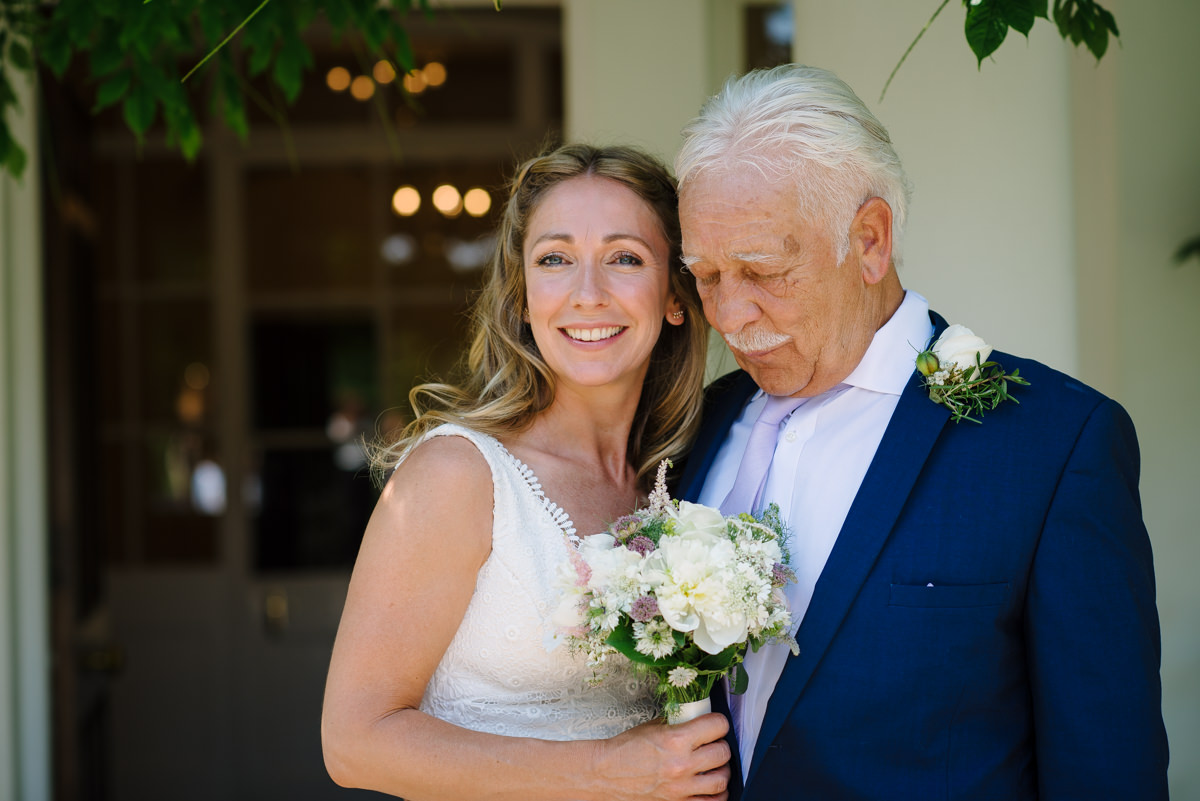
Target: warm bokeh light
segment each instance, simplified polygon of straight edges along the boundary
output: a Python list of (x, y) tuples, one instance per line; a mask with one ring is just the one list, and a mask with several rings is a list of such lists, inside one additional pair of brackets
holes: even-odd
[(397, 189), (394, 194), (392, 200), (392, 205), (394, 212), (400, 216), (411, 216), (416, 213), (420, 206), (421, 200), (419, 191), (414, 187), (409, 185), (405, 185)]
[(389, 84), (395, 80), (396, 74), (395, 70), (389, 62), (384, 60), (379, 60), (374, 66), (373, 71), (373, 75), (376, 82), (384, 85)]
[(210, 379), (210, 374), (209, 370), (205, 364), (198, 362), (193, 362), (186, 366), (184, 373), (184, 381), (187, 386), (194, 390), (204, 390), (208, 386)]
[(403, 83), (405, 90), (412, 94), (419, 94), (425, 90), (428, 84), (424, 73), (420, 70), (414, 70), (404, 76)]
[(327, 74), (326, 79), (327, 86), (333, 91), (338, 92), (342, 92), (351, 86), (351, 76), (349, 72), (346, 68), (338, 66), (330, 69)]
[(463, 198), (463, 205), (467, 213), (474, 217), (481, 217), (487, 213), (490, 209), (492, 201), (489, 193), (483, 188), (475, 187), (467, 191)]
[(422, 72), (427, 83), (431, 87), (440, 87), (445, 81), (447, 76), (445, 66), (438, 62), (431, 62), (426, 64)]
[(354, 78), (350, 87), (350, 91), (353, 97), (360, 101), (365, 101), (371, 98), (375, 91), (375, 84), (371, 77), (365, 75), (361, 75)]
[(449, 184), (444, 184), (437, 187), (432, 194), (433, 205), (445, 216), (453, 217), (461, 213), (463, 207), (461, 195), (455, 187)]

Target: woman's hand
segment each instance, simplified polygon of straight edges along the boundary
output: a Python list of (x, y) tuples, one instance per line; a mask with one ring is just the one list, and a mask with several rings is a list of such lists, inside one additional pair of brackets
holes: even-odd
[(730, 747), (724, 738), (730, 726), (723, 715), (710, 713), (683, 724), (669, 725), (660, 719), (638, 726), (600, 744), (594, 766), (594, 774), (601, 783), (593, 797), (623, 801), (675, 801), (700, 798), (722, 801), (728, 798), (727, 788), (730, 778)]

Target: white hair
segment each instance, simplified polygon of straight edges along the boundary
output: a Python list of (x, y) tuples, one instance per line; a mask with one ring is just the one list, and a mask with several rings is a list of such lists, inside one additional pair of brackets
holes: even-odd
[(897, 265), (911, 188), (886, 129), (847, 85), (828, 70), (791, 64), (730, 78), (719, 93), (708, 100), (697, 117), (683, 129), (684, 142), (674, 164), (681, 189), (701, 172), (753, 166), (769, 180), (792, 179), (801, 213), (810, 221), (824, 222), (841, 264), (849, 250), (849, 227), (860, 206), (871, 197), (880, 197), (891, 207), (893, 223), (893, 260)]

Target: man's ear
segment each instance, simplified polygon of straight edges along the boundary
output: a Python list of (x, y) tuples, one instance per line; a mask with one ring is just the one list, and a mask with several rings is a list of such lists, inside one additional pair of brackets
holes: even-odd
[(872, 197), (862, 204), (851, 223), (849, 234), (851, 254), (856, 254), (861, 268), (864, 282), (870, 285), (876, 284), (886, 276), (891, 268), (892, 236), (892, 214), (889, 204), (880, 197)]

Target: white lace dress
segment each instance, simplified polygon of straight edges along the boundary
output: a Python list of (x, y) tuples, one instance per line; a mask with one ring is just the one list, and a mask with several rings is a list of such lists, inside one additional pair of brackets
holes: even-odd
[(609, 738), (659, 714), (652, 694), (653, 684), (621, 664), (608, 669), (600, 686), (588, 686), (593, 671), (555, 635), (551, 618), (560, 601), (555, 575), (578, 540), (568, 515), (546, 498), (534, 473), (494, 438), (460, 426), (447, 424), (434, 429), (427, 436), (463, 436), (477, 447), (490, 466), (494, 489), (494, 518), (491, 553), (478, 573), (475, 589), (462, 623), (428, 684), (420, 708), (435, 717), (469, 729), (497, 734), (556, 740)]

